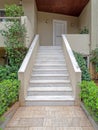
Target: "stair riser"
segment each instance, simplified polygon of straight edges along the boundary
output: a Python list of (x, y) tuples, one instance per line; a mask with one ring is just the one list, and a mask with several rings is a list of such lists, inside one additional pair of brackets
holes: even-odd
[(33, 70), (32, 74), (68, 74), (68, 72), (69, 71), (65, 70), (60, 71), (62, 70), (59, 71), (55, 70), (57, 71), (51, 70), (43, 70), (45, 71), (41, 70), (43, 71), (39, 70)]
[(40, 52), (42, 51), (38, 52), (37, 56), (38, 55), (63, 55), (63, 52), (50, 52), (52, 53), (48, 52)]
[(35, 69), (66, 69), (66, 66), (34, 66), (36, 67), (32, 67)]
[(70, 78), (67, 76), (63, 77), (63, 76), (58, 77), (60, 76), (56, 77), (49, 76), (51, 77), (47, 76), (38, 76), (40, 77), (36, 76), (32, 76), (31, 79), (32, 80), (56, 80), (54, 79), (59, 80), (68, 80)]
[(37, 61), (41, 61), (45, 60), (48, 61), (52, 61), (50, 60), (55, 61), (64, 60), (64, 57), (36, 57)]
[(34, 101), (36, 102), (32, 101), (26, 101), (26, 106), (73, 106), (74, 105), (74, 101), (49, 101), (51, 102), (47, 101), (36, 101), (38, 102)]
[(62, 47), (60, 46), (40, 46), (39, 50), (62, 50)]
[(55, 58), (60, 59), (64, 59), (64, 56), (58, 55), (37, 55), (37, 58), (51, 58), (51, 59)]
[(58, 61), (60, 60), (56, 61), (52, 60), (54, 61), (49, 60), (51, 61), (47, 60), (36, 60), (35, 64), (47, 64), (45, 65), (52, 64), (65, 64), (66, 66), (65, 61)]
[(50, 51), (52, 50), (46, 51), (42, 50), (44, 51), (40, 51), (36, 54), (41, 55), (48, 55), (46, 54), (51, 55), (65, 55), (62, 53), (64, 52), (60, 50), (58, 51), (52, 51), (54, 50)]
[(28, 91), (27, 94), (29, 96), (36, 96), (40, 95), (38, 96), (49, 95), (47, 96), (51, 95), (50, 96), (56, 95), (54, 96), (58, 95), (62, 96), (63, 95), (70, 95), (71, 96), (72, 95), (72, 91), (54, 91), (56, 92), (50, 91), (45, 91), (47, 92), (42, 91), (38, 92), (39, 91), (33, 92), (35, 91)]
[(56, 83), (52, 84), (53, 83), (49, 84), (51, 83), (43, 83), (45, 84), (41, 83), (30, 83), (30, 87), (70, 87), (72, 86), (68, 83), (64, 84), (66, 83), (58, 83), (60, 84)]

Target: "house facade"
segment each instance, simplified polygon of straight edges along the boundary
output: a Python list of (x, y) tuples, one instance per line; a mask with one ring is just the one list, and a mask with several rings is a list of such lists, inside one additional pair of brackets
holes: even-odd
[[(71, 0), (67, 1), (63, 0), (56, 0), (52, 1), (46, 0), (18, 0), (20, 1), (15, 0), (13, 1), (9, 0), (5, 0), (0, 3), (0, 8), (2, 13), (5, 4), (14, 4), (21, 5), (24, 11), (24, 15), (21, 19), (21, 23), (25, 25), (27, 32), (27, 36), (25, 39), (25, 45), (30, 48), (19, 70), (18, 75), (19, 80), (21, 80), (20, 95), (20, 105), (37, 105), (41, 104), (41, 105), (50, 103), (50, 105), (56, 104), (54, 105), (64, 105), (62, 104), (68, 105), (79, 104), (79, 89), (78, 85), (81, 81), (81, 71), (74, 57), (72, 50), (73, 50), (82, 54), (88, 59), (88, 67), (89, 65), (89, 57), (91, 50), (95, 49), (98, 45), (97, 43), (98, 39), (98, 9), (97, 10), (98, 0)], [(4, 28), (5, 22), (6, 17), (0, 17), (1, 21), (0, 24), (0, 28)], [(4, 40), (2, 36), (0, 36), (0, 47), (4, 47)], [(84, 34), (85, 29), (90, 33)], [(43, 87), (44, 93), (41, 88), (41, 87)], [(81, 30), (83, 34), (80, 34)], [(45, 47), (39, 47), (43, 45)], [(46, 47), (50, 45), (52, 47)], [(33, 67), (33, 73), (31, 72)], [(59, 89), (56, 89), (58, 85)], [(44, 96), (48, 94), (50, 96)], [(63, 46), (62, 48), (59, 46)], [(68, 87), (67, 89), (66, 91), (66, 87)], [(33, 79), (32, 76), (30, 76), (33, 75)], [(68, 91), (68, 93), (65, 92)], [(35, 34), (40, 34), (38, 35)]]
[[(24, 15), (28, 17), (26, 19), (27, 25), (26, 25), (28, 32), (29, 41), (30, 42), (26, 43), (28, 47), (35, 34), (39, 34), (40, 36), (40, 45), (50, 46), (51, 45), (56, 45), (55, 40), (55, 34), (54, 34), (56, 30), (55, 26), (59, 26), (57, 29), (60, 30), (59, 27), (60, 28), (59, 24), (63, 22), (65, 22), (65, 26), (61, 25), (64, 29), (62, 33), (66, 33), (66, 37), (68, 34), (71, 34), (71, 38), (72, 34), (75, 34), (73, 37), (77, 35), (76, 34), (81, 34), (80, 33), (82, 29), (83, 30), (85, 26), (86, 28), (89, 32), (89, 40), (86, 44), (84, 39), (83, 43), (80, 39), (80, 43), (76, 43), (76, 45), (74, 45), (75, 48), (73, 48), (73, 45), (72, 46), (73, 49), (77, 48), (78, 47), (82, 45), (83, 49), (85, 49), (86, 47), (85, 53), (80, 51), (80, 52), (86, 54), (87, 56), (89, 52), (97, 47), (98, 45), (97, 40), (98, 42), (98, 17), (97, 19), (98, 11), (98, 7), (97, 9), (98, 1), (96, 0), (84, 0), (85, 5), (82, 9), (81, 13), (79, 14), (77, 9), (75, 10), (72, 11), (76, 12), (76, 10), (77, 10), (78, 16), (74, 16), (74, 14), (67, 15), (66, 16), (67, 12), (65, 12), (65, 15), (61, 13), (53, 13), (53, 9), (49, 11), (49, 9), (44, 12), (39, 8), (39, 4), (41, 4), (45, 2), (43, 1), (40, 3), (40, 0), (39, 1), (38, 3), (38, 0), (24, 0), (20, 1), (14, 0), (15, 1), (7, 0), (8, 1), (4, 0), (5, 1), (1, 1), (0, 6), (1, 12), (4, 8), (5, 4), (12, 4), (14, 3), (18, 5), (21, 2), (22, 5), (24, 10)], [(2, 38), (0, 36), (0, 46), (3, 46)], [(72, 44), (73, 38), (70, 41), (71, 45)], [(48, 3), (47, 2), (45, 6), (45, 3), (44, 5), (45, 7)], [(74, 0), (74, 2), (76, 1), (77, 3), (77, 0)], [(2, 26), (1, 22), (0, 25), (1, 26)], [(55, 9), (55, 4), (54, 6)], [(64, 6), (65, 7), (68, 5)], [(70, 39), (69, 37), (67, 38)], [(88, 40), (88, 35), (87, 38)], [(52, 3), (54, 4), (56, 3)], [(85, 35), (84, 37), (86, 37)], [(73, 3), (73, 0), (72, 1)], [(81, 3), (81, 0), (80, 1)], [(73, 5), (74, 7), (74, 4)], [(58, 25), (57, 24), (58, 22)]]

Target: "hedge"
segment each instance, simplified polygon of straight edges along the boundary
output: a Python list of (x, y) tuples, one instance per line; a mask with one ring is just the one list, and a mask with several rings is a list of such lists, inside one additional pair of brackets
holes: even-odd
[(81, 99), (83, 102), (86, 108), (94, 119), (94, 120), (98, 122), (98, 86), (96, 86), (96, 84), (92, 81), (82, 81), (81, 86), (80, 84), (81, 89), (81, 93), (80, 96), (81, 94)]
[(19, 93), (18, 95), (19, 91), (19, 84), (20, 84), (18, 80), (14, 79), (15, 80), (9, 79), (11, 80), (4, 80), (1, 82), (0, 83), (0, 116), (4, 115), (3, 114), (8, 108), (9, 107), (18, 100), (18, 97)]
[(86, 62), (81, 54), (74, 52), (75, 57), (82, 72), (82, 80), (89, 81), (91, 80), (91, 78), (90, 74), (86, 65)]

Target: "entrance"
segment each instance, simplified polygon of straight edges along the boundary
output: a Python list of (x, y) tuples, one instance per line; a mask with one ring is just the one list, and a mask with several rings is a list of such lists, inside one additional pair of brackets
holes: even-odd
[(53, 20), (53, 45), (56, 46), (60, 46), (62, 42), (62, 37), (61, 36), (62, 34), (66, 34), (67, 32), (67, 22), (65, 21), (57, 20)]

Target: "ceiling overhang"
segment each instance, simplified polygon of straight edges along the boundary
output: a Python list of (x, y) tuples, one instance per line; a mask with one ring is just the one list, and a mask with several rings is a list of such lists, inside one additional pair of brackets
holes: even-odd
[(51, 13), (55, 13), (67, 15), (74, 16), (78, 17), (81, 13), (82, 11), (89, 1), (90, 0), (36, 0), (37, 7), (38, 11), (48, 12)]

